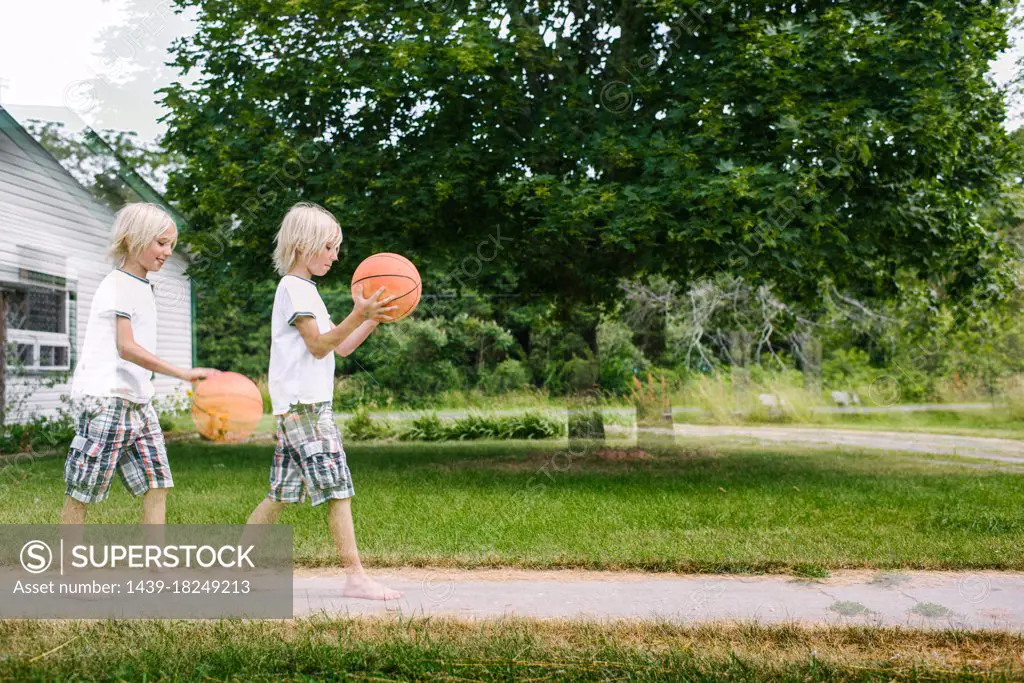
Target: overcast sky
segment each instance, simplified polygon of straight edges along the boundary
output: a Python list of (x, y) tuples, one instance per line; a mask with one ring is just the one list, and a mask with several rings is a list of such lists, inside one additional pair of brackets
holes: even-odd
[[(94, 127), (138, 131), (144, 138), (153, 139), (164, 129), (156, 120), (163, 112), (154, 102), (153, 90), (169, 83), (174, 72), (160, 64), (172, 40), (189, 31), (189, 19), (171, 14), (169, 0), (4, 0), (0, 37), (0, 102), (21, 120), (32, 117), (64, 120), (74, 126), (76, 118)], [(1011, 79), (1022, 47), (1017, 45), (993, 64), (992, 76), (1002, 84)], [(1006, 125), (1013, 129), (1024, 123), (1024, 105), (1011, 101), (1011, 115)], [(137, 27), (130, 36), (123, 32), (106, 41), (107, 53), (102, 53), (104, 30), (108, 33), (129, 24)], [(1014, 36), (1016, 43), (1024, 44), (1020, 36)]]

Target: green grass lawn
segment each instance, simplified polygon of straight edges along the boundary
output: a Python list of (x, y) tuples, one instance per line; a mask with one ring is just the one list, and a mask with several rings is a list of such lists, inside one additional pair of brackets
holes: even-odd
[(349, 680), (372, 681), (408, 680), (453, 681), (761, 681), (1018, 680), (1024, 666), (1016, 655), (1024, 645), (1020, 634), (833, 627), (802, 629), (792, 626), (725, 625), (690, 627), (648, 622), (583, 622), (507, 620), (471, 623), (445, 619), (318, 619), (290, 621), (151, 622), (144, 621), (80, 622), (0, 621), (0, 679), (15, 681), (90, 680), (275, 681)]
[[(878, 452), (846, 453), (810, 450), (670, 449), (645, 462), (603, 461), (592, 456), (568, 458), (555, 442), (464, 442), (454, 443), (349, 444), (347, 448), (357, 494), (354, 507), (361, 552), (370, 565), (407, 565), (623, 568), (658, 570), (821, 573), (831, 568), (1024, 568), (1024, 481), (1018, 473)], [(272, 445), (224, 446), (192, 441), (169, 444), (176, 485), (169, 506), (169, 523), (242, 523), (266, 492)], [(62, 457), (6, 465), (0, 472), (0, 523), (56, 523), (62, 499)], [(308, 567), (335, 564), (323, 510), (306, 505), (286, 509), (281, 521), (295, 526), (297, 562)], [(90, 511), (90, 522), (129, 523), (136, 521), (138, 506), (116, 481), (110, 499)]]

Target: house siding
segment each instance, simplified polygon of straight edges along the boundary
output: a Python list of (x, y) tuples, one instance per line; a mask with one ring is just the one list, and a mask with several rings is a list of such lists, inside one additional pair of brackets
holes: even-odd
[[(72, 345), (79, 348), (83, 341), (94, 291), (113, 266), (106, 252), (114, 213), (97, 201), (44, 150), (19, 142), (0, 127), (0, 287), (20, 281), (19, 269), (26, 267), (47, 272), (59, 269), (77, 295), (77, 307)], [(160, 272), (150, 277), (157, 300), (158, 330), (158, 356), (180, 367), (192, 367), (192, 327), (189, 280), (184, 273), (188, 260), (176, 253)], [(11, 407), (21, 404), (21, 413), (10, 416), (17, 421), (34, 415), (54, 416), (63, 404), (61, 395), (70, 393), (70, 378), (48, 373), (27, 377), (6, 377), (6, 399)], [(187, 390), (186, 383), (158, 374), (154, 381), (158, 401)], [(48, 252), (54, 258), (34, 264), (26, 258), (26, 251)]]

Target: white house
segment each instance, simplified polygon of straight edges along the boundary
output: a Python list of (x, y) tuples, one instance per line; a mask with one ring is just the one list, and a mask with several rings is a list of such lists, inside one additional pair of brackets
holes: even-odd
[[(7, 111), (0, 107), (0, 396), (5, 402), (9, 420), (25, 420), (33, 414), (52, 416), (61, 405), (61, 395), (70, 393), (70, 377), (84, 333), (93, 293), (113, 265), (107, 253), (114, 212), (91, 196)], [(189, 278), (184, 274), (188, 259), (178, 250), (159, 273), (151, 275), (158, 308), (158, 356), (181, 367), (194, 367), (193, 298)], [(154, 380), (158, 401), (184, 395), (185, 383), (157, 374)]]

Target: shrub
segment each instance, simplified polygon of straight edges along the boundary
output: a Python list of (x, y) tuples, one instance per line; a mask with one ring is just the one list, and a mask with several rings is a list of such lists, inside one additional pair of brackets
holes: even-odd
[(441, 441), (447, 438), (447, 430), (445, 426), (437, 416), (438, 415), (432, 413), (421, 417), (414, 420), (412, 426), (399, 434), (399, 440), (416, 441)]
[(333, 408), (337, 411), (354, 411), (364, 407), (383, 407), (389, 405), (393, 400), (389, 393), (370, 380), (361, 375), (357, 376), (347, 375), (335, 378), (333, 397)]
[[(590, 411), (571, 411), (568, 417), (568, 435), (570, 439), (576, 438), (583, 439), (596, 439), (603, 438), (604, 434), (604, 418), (603, 413), (598, 409)], [(629, 420), (629, 424), (632, 424), (632, 420)]]
[(822, 378), (827, 389), (846, 390), (869, 386), (883, 373), (870, 365), (870, 359), (867, 353), (859, 348), (836, 349), (828, 359), (824, 360), (822, 364)]
[(175, 423), (172, 415), (162, 411), (159, 415), (159, 424), (161, 431), (165, 433), (173, 431), (175, 427)]
[(383, 326), (364, 342), (366, 366), (376, 385), (384, 387), (397, 399), (411, 406), (423, 405), (426, 398), (446, 390), (463, 388), (466, 384), (466, 377), (447, 355), (446, 347), (449, 343), (449, 338), (441, 320), (405, 320), (401, 326)]
[(560, 379), (561, 391), (567, 391), (571, 392), (588, 390), (600, 386), (600, 367), (597, 359), (576, 357), (565, 362), (559, 375)]
[(67, 414), (62, 414), (56, 418), (49, 418), (37, 416), (25, 422), (0, 424), (0, 453), (14, 453), (32, 450), (66, 450), (75, 434), (75, 421)]
[(493, 370), (485, 371), (481, 374), (479, 385), (487, 394), (502, 394), (526, 389), (529, 385), (530, 381), (528, 370), (522, 362), (512, 359), (506, 359), (497, 364)]
[(597, 332), (599, 355), (599, 377), (602, 390), (621, 395), (629, 392), (633, 377), (638, 374), (644, 374), (649, 370), (651, 365), (640, 349), (633, 344), (633, 330), (623, 322), (612, 319), (605, 319), (599, 324)]
[(434, 414), (423, 416), (414, 421), (411, 427), (399, 434), (399, 439), (409, 441), (413, 440), (430, 441), (490, 439), (544, 439), (555, 438), (564, 434), (564, 426), (561, 421), (533, 412), (528, 412), (520, 415), (493, 417), (474, 414), (452, 421), (442, 421)]
[(353, 416), (343, 423), (343, 439), (355, 441), (364, 441), (384, 439), (394, 435), (394, 430), (388, 421), (382, 420), (375, 420), (369, 415), (369, 411), (365, 407), (356, 410)]

